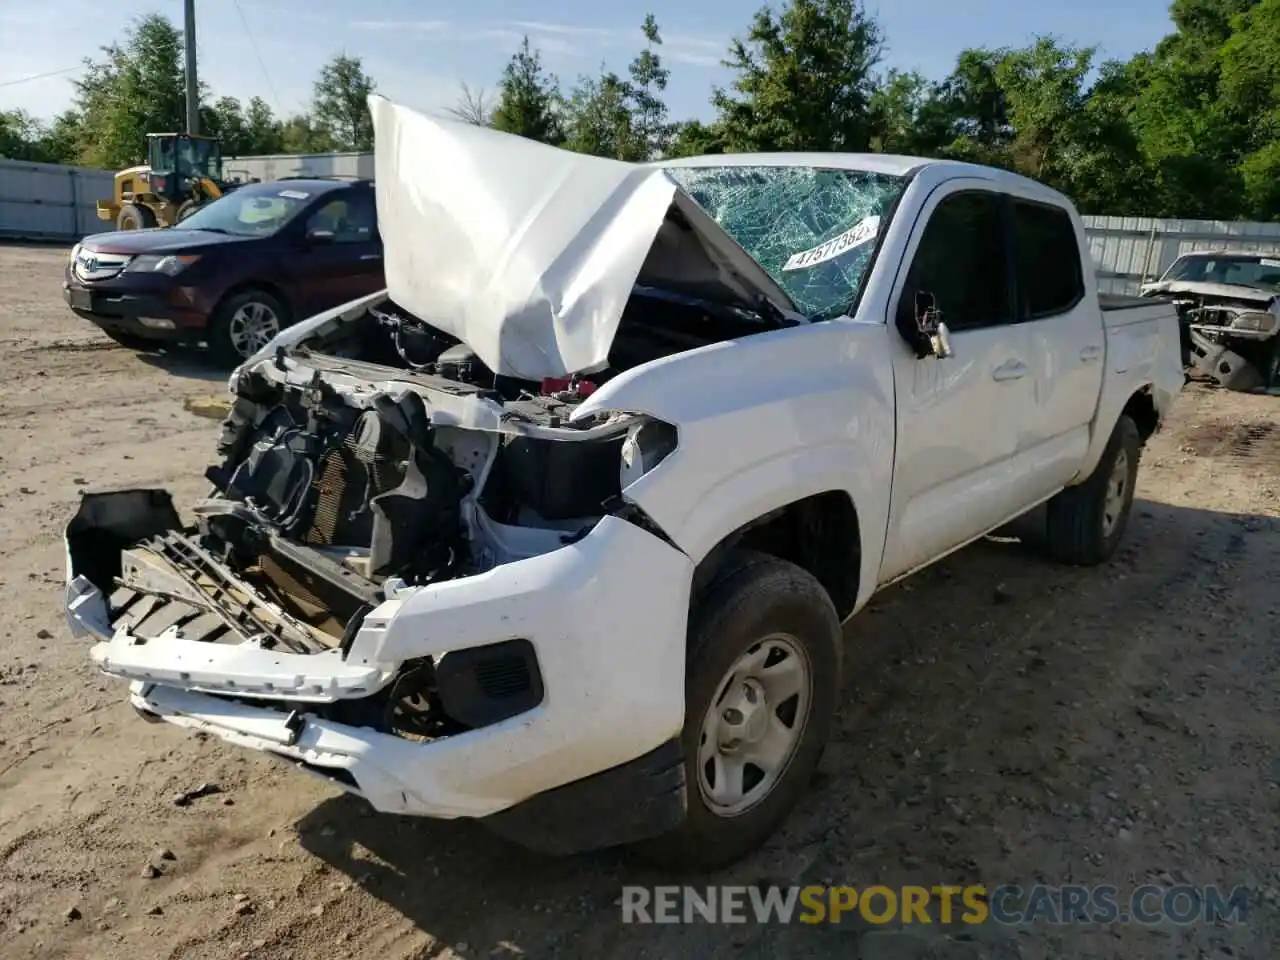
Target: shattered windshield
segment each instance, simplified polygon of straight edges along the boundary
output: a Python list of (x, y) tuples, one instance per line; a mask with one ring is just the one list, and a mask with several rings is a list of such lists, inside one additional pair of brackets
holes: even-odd
[(1202, 282), (1252, 287), (1269, 292), (1280, 292), (1280, 257), (1271, 258), (1262, 256), (1207, 256), (1184, 256), (1175, 262), (1163, 279), (1167, 281)]
[(870, 259), (887, 224), (889, 209), (905, 187), (903, 178), (857, 170), (778, 166), (726, 166), (722, 167), (669, 167), (666, 172), (740, 245), (767, 271), (803, 313), (815, 320), (829, 319), (845, 313), (857, 299)]

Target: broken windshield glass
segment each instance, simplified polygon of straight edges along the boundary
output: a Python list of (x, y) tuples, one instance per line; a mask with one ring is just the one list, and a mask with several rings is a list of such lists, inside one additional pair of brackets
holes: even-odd
[(669, 167), (666, 172), (755, 259), (786, 292), (801, 312), (816, 320), (829, 319), (845, 313), (856, 300), (872, 254), (887, 223), (888, 210), (906, 185), (903, 178), (857, 170), (775, 166)]

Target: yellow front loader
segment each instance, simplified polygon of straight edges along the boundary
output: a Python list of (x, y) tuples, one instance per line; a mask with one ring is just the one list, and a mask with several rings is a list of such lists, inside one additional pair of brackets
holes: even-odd
[(148, 164), (124, 169), (115, 174), (113, 199), (97, 202), (97, 215), (102, 220), (113, 223), (118, 231), (174, 225), (203, 204), (216, 200), (240, 183), (221, 179), (221, 147), (219, 138), (195, 136), (183, 133), (148, 134)]

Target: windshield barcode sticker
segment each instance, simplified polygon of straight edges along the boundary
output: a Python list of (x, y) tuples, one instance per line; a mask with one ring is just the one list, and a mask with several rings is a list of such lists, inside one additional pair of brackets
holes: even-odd
[(781, 268), (785, 272), (808, 268), (835, 258), (869, 241), (877, 235), (880, 223), (879, 215), (865, 218), (849, 230), (811, 249), (792, 255)]

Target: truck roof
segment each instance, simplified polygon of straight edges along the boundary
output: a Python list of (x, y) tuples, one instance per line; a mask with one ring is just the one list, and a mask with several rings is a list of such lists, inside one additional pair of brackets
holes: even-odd
[(857, 170), (893, 176), (915, 175), (925, 170), (936, 170), (943, 174), (942, 179), (958, 177), (973, 177), (992, 181), (996, 184), (1016, 188), (1022, 192), (1037, 194), (1058, 204), (1070, 204), (1069, 198), (1042, 183), (1001, 168), (952, 160), (878, 153), (816, 152), (764, 152), (710, 155), (654, 161), (653, 165), (665, 167), (782, 166)]

